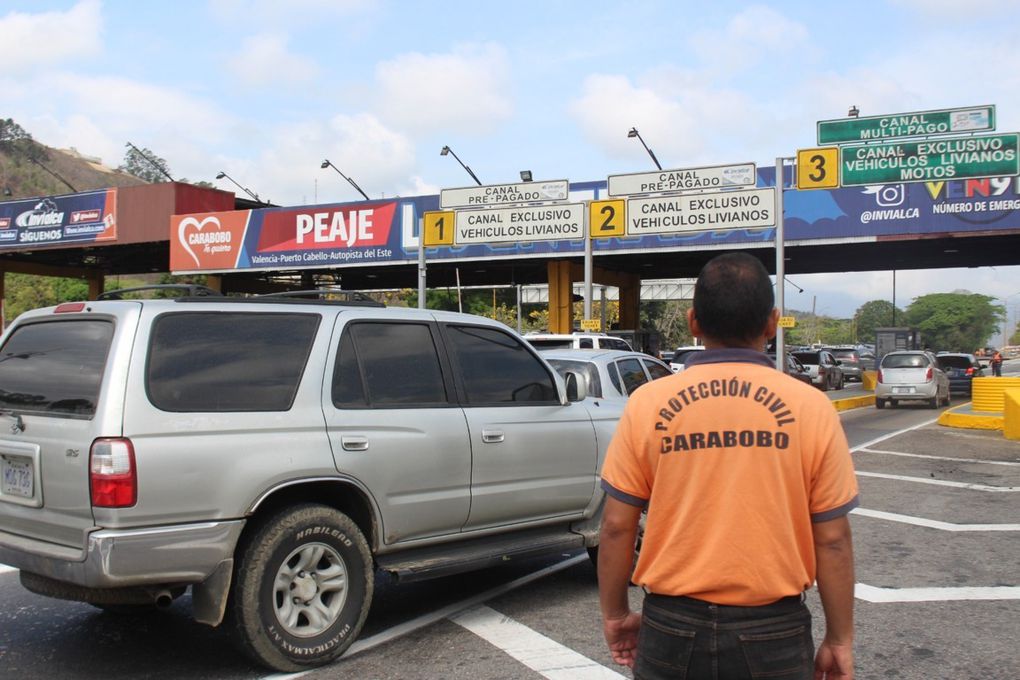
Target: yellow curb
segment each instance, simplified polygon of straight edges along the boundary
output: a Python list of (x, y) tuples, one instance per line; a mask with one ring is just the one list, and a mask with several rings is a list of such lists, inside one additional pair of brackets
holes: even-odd
[(938, 418), (938, 424), (949, 427), (968, 429), (987, 430), (1004, 430), (1004, 416), (1000, 413), (990, 412), (980, 415), (972, 413), (968, 414), (954, 412), (958, 409), (963, 408), (966, 404), (943, 411)]
[(844, 411), (874, 405), (875, 401), (875, 397), (872, 393), (871, 395), (833, 400), (832, 404), (837, 411)]

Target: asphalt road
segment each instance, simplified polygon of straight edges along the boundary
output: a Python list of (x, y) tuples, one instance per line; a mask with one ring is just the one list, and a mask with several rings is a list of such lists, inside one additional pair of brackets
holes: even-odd
[[(930, 424), (939, 411), (916, 407), (891, 410), (857, 409), (841, 416), (856, 459), (863, 505), (852, 517), (857, 557), (858, 678), (1011, 680), (1020, 677), (1015, 641), (1020, 633), (1020, 593), (1017, 560), (1020, 549), (1020, 447), (995, 433), (953, 430)], [(356, 654), (302, 676), (309, 678), (449, 678), (453, 680), (630, 677), (628, 670), (612, 665), (601, 636), (594, 570), (584, 555), (565, 555), (436, 581), (396, 586), (379, 579), (376, 599)], [(0, 678), (38, 679), (187, 678), (245, 679), (279, 677), (247, 662), (221, 632), (195, 623), (189, 617), (190, 601), (185, 596), (168, 610), (127, 617), (110, 615), (83, 604), (47, 599), (21, 589), (16, 572), (0, 572)], [(816, 639), (821, 635), (821, 611), (814, 591), (808, 598), (815, 617)], [(504, 587), (558, 563), (567, 565), (510, 589)], [(632, 589), (633, 606), (640, 607), (640, 590)]]

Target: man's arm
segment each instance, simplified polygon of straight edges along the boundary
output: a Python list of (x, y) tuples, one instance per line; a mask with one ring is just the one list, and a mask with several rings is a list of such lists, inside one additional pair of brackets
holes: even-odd
[(815, 680), (852, 680), (854, 676), (853, 651), (854, 628), (853, 623), (854, 589), (855, 582), (851, 531), (848, 517), (844, 516), (837, 519), (812, 524), (817, 566), (817, 582), (826, 621), (825, 635), (816, 655), (815, 664)]
[(633, 568), (635, 540), (642, 509), (607, 496), (602, 518), (598, 562), (598, 578), (604, 633), (614, 660), (618, 664), (633, 667), (636, 651), (640, 614), (631, 612), (627, 592)]

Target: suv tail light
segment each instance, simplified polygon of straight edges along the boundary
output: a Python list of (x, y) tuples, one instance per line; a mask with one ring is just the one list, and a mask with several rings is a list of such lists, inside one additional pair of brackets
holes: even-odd
[(93, 507), (121, 508), (135, 505), (137, 498), (137, 476), (133, 446), (130, 440), (125, 438), (103, 438), (94, 441), (90, 451), (90, 477), (91, 499)]
[(971, 377), (973, 376), (974, 372), (974, 368), (969, 366), (966, 370), (966, 376)]
[(877, 374), (877, 382), (880, 383), (884, 382), (883, 377), (883, 372), (881, 368), (879, 368)]
[(933, 369), (930, 365), (927, 369), (925, 377), (925, 382), (931, 382), (933, 379)]

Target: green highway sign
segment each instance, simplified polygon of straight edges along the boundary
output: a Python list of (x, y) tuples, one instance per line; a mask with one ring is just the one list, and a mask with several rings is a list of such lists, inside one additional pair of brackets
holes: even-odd
[(918, 136), (995, 131), (995, 105), (927, 111), (878, 116), (821, 121), (817, 123), (818, 145), (864, 142)]
[(1020, 142), (1017, 133), (1005, 134), (978, 136), (840, 147), (840, 173), (842, 186), (855, 186), (891, 183), (1020, 175)]

